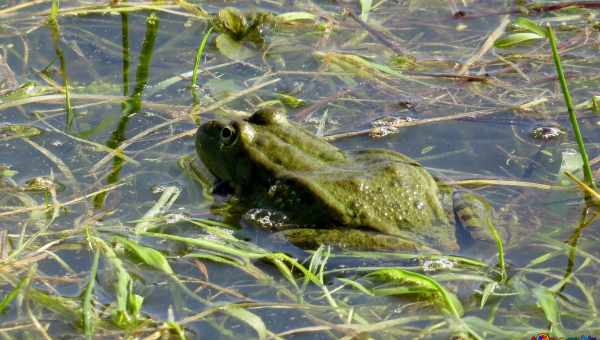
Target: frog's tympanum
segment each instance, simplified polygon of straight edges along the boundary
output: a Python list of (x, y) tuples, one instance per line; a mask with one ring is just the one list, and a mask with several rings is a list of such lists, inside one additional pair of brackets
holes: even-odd
[(234, 188), (237, 194), (255, 207), (271, 209), (285, 214), (294, 227), (281, 232), (290, 241), (303, 247), (312, 247), (322, 243), (364, 249), (388, 249), (392, 248), (413, 249), (426, 245), (440, 250), (457, 251), (465, 242), (487, 232), (472, 223), (454, 223), (462, 216), (473, 220), (476, 210), (485, 211), (489, 205), (478, 199), (473, 200), (476, 208), (465, 213), (456, 213), (459, 200), (451, 188), (438, 182), (416, 161), (397, 152), (381, 149), (368, 149), (345, 152), (288, 120), (284, 114), (270, 110), (260, 110), (246, 119), (218, 120), (207, 122), (198, 129), (196, 140), (197, 154), (211, 173)]

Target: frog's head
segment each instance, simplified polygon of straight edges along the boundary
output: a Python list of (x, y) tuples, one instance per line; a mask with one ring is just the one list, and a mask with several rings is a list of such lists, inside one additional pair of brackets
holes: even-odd
[(218, 120), (209, 121), (200, 126), (196, 134), (196, 151), (202, 161), (209, 171), (219, 179), (235, 186), (243, 186), (251, 181), (253, 176), (258, 168), (263, 169), (264, 163), (269, 161), (259, 156), (265, 153), (273, 153), (273, 150), (267, 150), (256, 143), (256, 139), (269, 133), (269, 129), (276, 125), (281, 126), (287, 123), (286, 115), (268, 108), (258, 111), (246, 119)]
[(240, 133), (241, 127), (239, 122), (234, 120), (228, 121), (213, 120), (201, 125), (196, 134), (196, 151), (199, 157), (209, 171), (220, 180), (227, 182), (234, 183), (237, 177), (237, 163), (236, 159), (240, 152)]
[(296, 171), (311, 171), (322, 168), (331, 162), (344, 161), (345, 157), (341, 151), (332, 145), (308, 132), (299, 126), (288, 121), (285, 113), (272, 109), (261, 109), (245, 119), (233, 119), (228, 121), (218, 120), (210, 121), (199, 127), (196, 136), (196, 148), (198, 155), (209, 171), (219, 179), (230, 184), (239, 189), (252, 190), (252, 186), (264, 184), (274, 178)]

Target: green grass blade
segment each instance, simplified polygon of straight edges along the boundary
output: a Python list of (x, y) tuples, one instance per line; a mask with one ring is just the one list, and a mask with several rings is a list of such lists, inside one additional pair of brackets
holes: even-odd
[[(130, 59), (129, 36), (129, 28), (128, 13), (121, 13), (122, 51), (122, 64), (123, 92), (123, 96), (127, 97), (129, 94), (129, 75)], [(122, 103), (122, 110), (126, 110), (126, 103)]]
[(93, 260), (92, 265), (90, 272), (87, 286), (83, 296), (82, 308), (82, 318), (85, 335), (87, 339), (91, 340), (94, 336), (94, 313), (92, 303), (93, 293), (96, 276), (99, 262), (100, 255), (100, 251), (96, 249)]
[(197, 82), (199, 73), (199, 69), (202, 57), (204, 54), (205, 49), (209, 38), (214, 28), (215, 27), (210, 27), (203, 37), (203, 38), (201, 42), (196, 51), (195, 58), (195, 59), (191, 83), (193, 89), (197, 86)]
[(143, 246), (137, 243), (127, 239), (120, 237), (116, 237), (113, 239), (125, 246), (129, 251), (133, 253), (146, 264), (152, 267), (162, 271), (168, 274), (174, 274), (174, 273), (167, 260), (165, 256), (160, 252), (156, 250), (149, 247)]
[(507, 48), (519, 44), (533, 40), (543, 39), (543, 36), (539, 36), (538, 34), (529, 32), (524, 32), (522, 33), (517, 33), (509, 35), (504, 38), (499, 39), (493, 44), (497, 48)]
[(537, 34), (541, 37), (546, 37), (547, 35), (545, 29), (534, 21), (524, 17), (520, 17), (515, 20), (514, 19), (513, 25), (520, 27), (529, 31)]
[(113, 320), (116, 325), (120, 327), (126, 327), (129, 323), (133, 321), (129, 311), (132, 308), (129, 308), (131, 301), (129, 296), (130, 290), (131, 277), (125, 268), (123, 263), (113, 249), (101, 239), (94, 237), (93, 239), (98, 246), (103, 248), (103, 252), (107, 260), (114, 268), (117, 279), (114, 286), (116, 297), (116, 308), (113, 313)]
[(556, 294), (548, 289), (544, 287), (538, 287), (533, 290), (534, 295), (536, 298), (539, 306), (543, 310), (547, 320), (551, 323), (551, 329), (552, 333), (561, 336), (563, 335), (562, 326), (560, 319), (560, 313), (558, 304), (556, 300)]
[(360, 0), (361, 9), (361, 13), (360, 17), (362, 21), (367, 22), (369, 13), (370, 13), (372, 6), (372, 0)]
[(436, 293), (442, 300), (445, 306), (453, 317), (460, 319), (463, 313), (463, 309), (462, 305), (455, 295), (448, 291), (440, 284), (435, 280), (427, 276), (414, 272), (398, 268), (386, 268), (384, 269), (377, 270), (367, 275), (367, 277), (374, 277), (388, 281), (394, 281), (402, 283), (408, 282), (427, 290)]
[(556, 38), (549, 22), (546, 27), (551, 46), (552, 54), (561, 87), (569, 115), (570, 121), (573, 131), (582, 159), (584, 176), (587, 183), (589, 185), (595, 190), (598, 190), (593, 179), (592, 171), (589, 163), (589, 159), (579, 127), (574, 109), (572, 98), (570, 93), (558, 51)]
[(227, 314), (234, 317), (252, 327), (257, 333), (259, 339), (266, 339), (267, 333), (267, 329), (263, 321), (260, 317), (253, 313), (234, 304), (230, 304), (223, 308), (222, 311)]
[(30, 281), (35, 274), (37, 270), (37, 264), (34, 264), (31, 268), (26, 276), (20, 280), (16, 287), (9, 292), (0, 302), (0, 313), (3, 313), (5, 310), (20, 293), (29, 286)]
[(52, 40), (56, 54), (59, 60), (60, 68), (60, 72), (63, 79), (63, 84), (65, 96), (66, 126), (67, 130), (71, 130), (74, 119), (74, 113), (72, 108), (70, 90), (70, 83), (64, 54), (60, 46), (60, 31), (58, 23), (59, 0), (52, 0), (51, 10), (48, 23), (51, 33)]
[(181, 193), (181, 189), (175, 186), (167, 186), (162, 192), (161, 196), (153, 206), (145, 213), (140, 222), (136, 224), (135, 229), (135, 233), (139, 234), (148, 230), (153, 227), (155, 218), (164, 212), (168, 210), (177, 199)]

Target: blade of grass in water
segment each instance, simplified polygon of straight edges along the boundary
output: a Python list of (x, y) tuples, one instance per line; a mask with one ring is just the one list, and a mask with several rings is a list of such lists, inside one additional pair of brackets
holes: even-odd
[(31, 268), (26, 276), (20, 280), (16, 287), (7, 294), (0, 302), (0, 313), (3, 313), (5, 310), (20, 293), (29, 286), (31, 280), (37, 271), (37, 264), (34, 264)]
[(558, 51), (556, 38), (549, 22), (546, 27), (551, 46), (552, 54), (556, 69), (558, 74), (559, 80), (569, 115), (570, 122), (573, 130), (583, 162), (583, 170), (586, 182), (595, 190), (597, 189), (593, 179), (592, 171), (589, 162), (589, 158), (585, 146), (582, 135), (580, 131), (573, 105), (572, 98), (570, 94)]
[(88, 284), (84, 293), (82, 306), (83, 306), (82, 314), (84, 330), (86, 339), (93, 339), (94, 331), (94, 313), (92, 303), (94, 286), (99, 262), (100, 254), (99, 250), (96, 249), (93, 260), (92, 265), (90, 272)]
[(199, 73), (199, 68), (201, 61), (201, 59), (204, 54), (204, 53), (208, 39), (213, 30), (213, 26), (212, 28), (211, 26), (205, 34), (199, 46), (196, 51), (195, 57), (195, 61), (193, 71), (191, 84), (193, 89), (197, 86), (197, 82)]
[[(121, 13), (121, 21), (122, 43), (122, 58), (123, 96), (129, 96), (129, 70), (130, 62), (129, 39), (129, 28), (128, 13)], [(126, 108), (127, 103), (123, 102), (121, 107), (123, 112)]]
[(367, 275), (368, 279), (374, 277), (384, 281), (402, 283), (411, 283), (425, 291), (432, 292), (441, 298), (444, 306), (453, 317), (460, 319), (463, 314), (463, 309), (462, 305), (456, 296), (447, 290), (435, 280), (427, 276), (414, 272), (398, 268), (385, 268), (383, 269), (377, 270)]
[(66, 63), (62, 49), (60, 47), (60, 32), (58, 24), (58, 20), (59, 0), (53, 0), (48, 23), (51, 33), (52, 39), (57, 57), (59, 59), (61, 75), (63, 79), (63, 84), (65, 95), (66, 124), (67, 130), (71, 130), (74, 119), (74, 115), (71, 103), (70, 88), (70, 83), (68, 75)]

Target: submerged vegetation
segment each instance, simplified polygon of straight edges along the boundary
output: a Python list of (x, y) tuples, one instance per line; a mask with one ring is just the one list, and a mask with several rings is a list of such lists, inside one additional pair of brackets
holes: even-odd
[[(316, 336), (323, 338), (522, 338), (544, 333), (560, 336), (600, 335), (598, 270), (600, 266), (597, 178), (600, 160), (599, 91), (600, 2), (496, 1), (388, 1), (108, 1), (9, 0), (0, 2), (0, 320), (0, 338), (36, 338), (261, 338)], [(309, 252), (265, 237), (270, 233), (245, 223), (233, 200), (213, 193), (211, 176), (185, 167), (194, 153), (193, 136), (198, 125), (215, 117), (239, 117), (269, 105), (285, 108), (290, 118), (344, 149), (380, 147), (396, 150), (416, 158), (447, 183), (464, 186), (491, 201), (496, 211), (497, 224), (510, 231), (503, 241), (495, 230), (496, 247), (484, 253), (369, 252), (323, 246)]]

